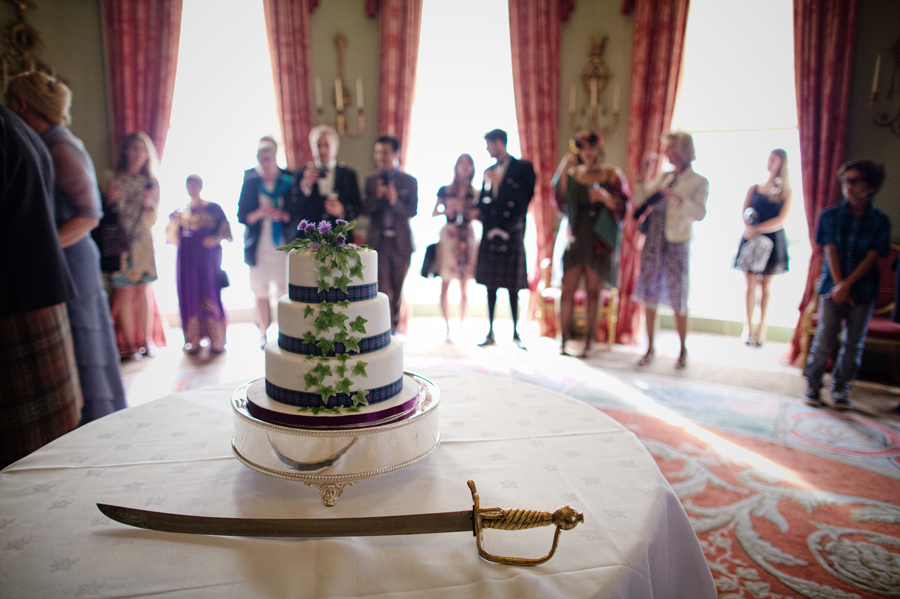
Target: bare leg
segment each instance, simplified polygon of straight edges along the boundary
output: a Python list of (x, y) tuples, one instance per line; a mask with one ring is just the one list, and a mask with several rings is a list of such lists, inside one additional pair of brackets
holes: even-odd
[(561, 346), (560, 353), (565, 354), (565, 344), (568, 339), (571, 328), (572, 315), (574, 304), (574, 296), (578, 285), (580, 273), (578, 267), (571, 267), (564, 271), (561, 285), (560, 304), (560, 316)]
[(656, 313), (656, 306), (651, 307), (644, 305), (645, 319), (645, 323), (648, 341), (648, 350), (638, 363), (638, 365), (645, 365), (651, 362), (655, 353), (654, 339), (655, 335)]
[(147, 353), (151, 353), (153, 318), (153, 312), (150, 310), (147, 284), (140, 284), (135, 287), (135, 301), (137, 302), (139, 323), (142, 329), (143, 339), (141, 342)]
[(257, 323), (260, 334), (260, 342), (261, 346), (264, 346), (265, 335), (270, 323), (270, 307), (269, 298), (257, 296), (256, 299), (256, 313)]
[(118, 312), (119, 323), (125, 340), (125, 349), (123, 355), (126, 358), (132, 358), (137, 352), (134, 316), (135, 287), (131, 286), (124, 287), (115, 287), (114, 292), (119, 309)]
[(466, 316), (468, 306), (467, 291), (467, 279), (461, 278), (459, 281), (460, 296), (459, 307), (459, 313), (460, 329), (462, 329), (464, 320)]
[(758, 342), (765, 341), (767, 331), (766, 324), (767, 314), (769, 306), (772, 277), (771, 275), (761, 275), (761, 287), (760, 310), (760, 319), (757, 331), (756, 338)]
[(746, 273), (746, 320), (745, 324), (746, 338), (748, 344), (752, 343), (752, 339), (756, 336), (753, 329), (753, 317), (755, 309), (757, 280), (757, 275), (752, 273)]
[(687, 352), (686, 347), (686, 339), (688, 324), (688, 316), (687, 311), (683, 314), (675, 314), (676, 329), (680, 338), (680, 354), (676, 364), (676, 368), (684, 368), (686, 365)]
[(587, 300), (586, 307), (586, 320), (587, 328), (584, 349), (581, 356), (586, 358), (596, 336), (598, 309), (599, 311), (600, 295), (603, 281), (601, 277), (589, 267), (583, 267), (585, 275)]
[(445, 320), (446, 328), (446, 332), (449, 336), (450, 329), (449, 320), (449, 297), (448, 299), (449, 291), (450, 279), (444, 280), (442, 278), (442, 283), (440, 301), (441, 312)]

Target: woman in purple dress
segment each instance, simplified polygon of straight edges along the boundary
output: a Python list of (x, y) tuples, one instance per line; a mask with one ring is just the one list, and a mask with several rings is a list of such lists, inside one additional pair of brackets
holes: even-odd
[(187, 206), (172, 213), (166, 231), (168, 241), (178, 246), (177, 259), (177, 286), (181, 319), (185, 342), (184, 351), (193, 355), (200, 351), (202, 339), (208, 338), (211, 353), (216, 354), (224, 351), (227, 325), (221, 298), (221, 289), (226, 280), (224, 272), (221, 268), (222, 258), (221, 240), (232, 241), (230, 226), (220, 205), (201, 199), (202, 181), (198, 175), (192, 175), (187, 178), (186, 187), (191, 200)]

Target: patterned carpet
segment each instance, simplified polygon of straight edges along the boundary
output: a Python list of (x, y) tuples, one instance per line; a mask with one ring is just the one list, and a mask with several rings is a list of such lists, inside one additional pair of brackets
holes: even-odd
[[(897, 389), (858, 385), (853, 396), (866, 410), (840, 413), (830, 409), (812, 409), (796, 399), (803, 388), (797, 371), (774, 365), (770, 371), (729, 372), (713, 358), (722, 353), (722, 343), (737, 345), (733, 339), (713, 340), (705, 363), (696, 359), (678, 375), (665, 364), (649, 371), (633, 368), (635, 348), (619, 348), (587, 362), (556, 355), (556, 346), (548, 340), (530, 339), (528, 353), (503, 344), (484, 350), (470, 340), (435, 344), (444, 334), (424, 330), (406, 340), (406, 365), (409, 370), (448, 370), (485, 373), (529, 382), (575, 397), (609, 414), (638, 435), (680, 497), (706, 553), (722, 599), (804, 597), (823, 599), (900, 596), (900, 422), (887, 415), (900, 393)], [(259, 377), (263, 371), (262, 352), (234, 349), (253, 346), (255, 330), (229, 329), (229, 353), (210, 362), (188, 359), (175, 350), (125, 370), (132, 404), (169, 392), (224, 381)], [(705, 357), (700, 340), (696, 354)]]

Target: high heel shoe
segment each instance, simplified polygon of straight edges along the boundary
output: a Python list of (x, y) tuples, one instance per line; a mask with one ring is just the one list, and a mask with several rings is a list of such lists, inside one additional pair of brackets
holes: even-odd
[(655, 349), (649, 349), (646, 353), (637, 363), (638, 366), (643, 366), (647, 365), (651, 363), (654, 357), (655, 353)]
[(685, 350), (679, 356), (675, 364), (675, 369), (683, 369), (686, 367), (687, 353)]

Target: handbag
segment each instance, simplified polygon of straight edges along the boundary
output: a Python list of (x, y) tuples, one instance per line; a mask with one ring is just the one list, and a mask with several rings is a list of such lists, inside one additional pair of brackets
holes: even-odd
[(128, 232), (119, 222), (119, 211), (113, 206), (109, 206), (104, 212), (104, 214), (99, 224), (99, 238), (98, 242), (102, 256), (107, 257), (118, 256), (128, 251), (129, 247), (129, 237)]
[(754, 273), (758, 274), (763, 272), (774, 247), (774, 242), (766, 236), (761, 234), (758, 234), (751, 239), (745, 242), (741, 248), (735, 263), (737, 267), (746, 273)]
[(427, 246), (426, 249), (421, 272), (421, 275), (426, 278), (430, 278), (437, 275), (437, 243), (434, 243)]
[(219, 273), (218, 281), (220, 289), (226, 288), (230, 286), (230, 281), (227, 272), (223, 269), (220, 268)]

